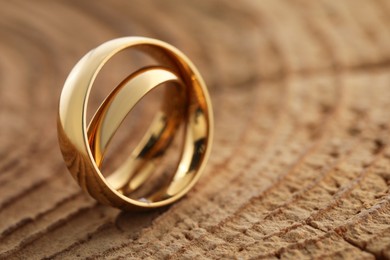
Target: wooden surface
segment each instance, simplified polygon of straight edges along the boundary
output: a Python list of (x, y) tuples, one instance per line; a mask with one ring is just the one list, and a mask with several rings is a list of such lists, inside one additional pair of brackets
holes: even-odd
[[(2, 1), (0, 6), (0, 257), (6, 259), (33, 259), (47, 257), (57, 259), (97, 258), (205, 259), (238, 258), (243, 259), (274, 258), (346, 258), (355, 259), (390, 258), (390, 0), (312, 1), (308, 0), (278, 1), (273, 0), (249, 1), (198, 0), (194, 1), (75, 1)], [(99, 204), (84, 195), (68, 173), (59, 151), (56, 134), (56, 107), (62, 85), (70, 69), (84, 53), (108, 39), (129, 35), (141, 35), (162, 39), (178, 47), (190, 57), (199, 68), (209, 86), (215, 112), (215, 141), (210, 161), (204, 174), (194, 189), (183, 199), (169, 208), (143, 213), (122, 212)], [(111, 87), (108, 80), (121, 74), (114, 70), (99, 81), (103, 87), (94, 89), (92, 102), (95, 106)], [(123, 132), (113, 153), (121, 151), (133, 142), (138, 129), (130, 128), (127, 133)], [(134, 116), (140, 125), (147, 123), (143, 116), (156, 111), (144, 102)]]

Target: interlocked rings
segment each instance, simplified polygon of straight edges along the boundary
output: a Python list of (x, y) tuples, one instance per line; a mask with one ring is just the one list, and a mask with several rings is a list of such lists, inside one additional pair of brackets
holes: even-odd
[[(200, 75), (193, 64), (180, 51), (168, 44), (157, 40), (140, 37), (126, 37), (108, 41), (89, 52), (78, 62), (69, 75), (64, 85), (59, 104), (58, 125), (59, 142), (64, 159), (72, 175), (83, 189), (101, 203), (127, 210), (153, 208), (167, 205), (181, 198), (197, 181), (204, 167), (210, 152), (213, 130), (212, 108), (206, 87)], [(111, 139), (126, 116), (141, 98), (154, 88), (164, 83), (167, 85), (162, 106), (144, 137), (126, 161), (112, 174), (105, 179), (100, 170), (106, 149)], [(97, 111), (87, 127), (86, 112), (89, 94), (95, 79), (103, 65), (115, 54), (130, 47), (150, 55), (160, 65), (144, 67), (129, 76), (109, 94)], [(146, 183), (172, 141), (180, 124), (184, 124), (184, 138), (180, 161), (172, 178), (152, 193), (134, 200), (127, 196)]]

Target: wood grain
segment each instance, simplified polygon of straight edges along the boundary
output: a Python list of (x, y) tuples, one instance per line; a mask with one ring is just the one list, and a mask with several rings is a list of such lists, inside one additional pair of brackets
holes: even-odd
[[(298, 259), (311, 258), (390, 259), (390, 2), (385, 0), (310, 1), (306, 0), (278, 1), (225, 1), (219, 0), (179, 1), (124, 1), (26, 1), (0, 1), (0, 259), (75, 259), (79, 258), (102, 259), (216, 259), (233, 258), (242, 259), (279, 258)], [(88, 50), (109, 39), (129, 35), (142, 35), (161, 39), (178, 47), (192, 59), (204, 76), (209, 86), (215, 111), (215, 140), (211, 158), (205, 173), (196, 186), (186, 197), (169, 208), (143, 213), (122, 212), (98, 204), (83, 194), (68, 173), (58, 149), (56, 133), (56, 109), (63, 82), (75, 62)], [(92, 107), (96, 105), (127, 68), (119, 60), (118, 67), (102, 77), (92, 97)], [(112, 147), (114, 155), (134, 143), (141, 130), (132, 128), (120, 134), (117, 144)], [(147, 126), (146, 115), (153, 114), (155, 107), (142, 103), (134, 116), (140, 126)]]

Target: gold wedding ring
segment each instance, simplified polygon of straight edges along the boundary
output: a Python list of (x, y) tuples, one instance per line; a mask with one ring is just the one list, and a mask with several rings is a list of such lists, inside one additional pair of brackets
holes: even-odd
[[(158, 40), (141, 37), (123, 37), (106, 42), (86, 54), (75, 66), (70, 73), (64, 85), (59, 102), (58, 123), (58, 134), (60, 146), (66, 164), (73, 177), (85, 191), (100, 202), (125, 210), (136, 210), (160, 207), (174, 202), (187, 193), (200, 177), (210, 153), (213, 131), (212, 107), (206, 86), (198, 71), (189, 59), (173, 46)], [(126, 116), (139, 100), (150, 91), (161, 84), (166, 84), (162, 105), (143, 138), (121, 166), (107, 177), (103, 176), (101, 169), (105, 153), (111, 139)], [(97, 75), (105, 63), (116, 54), (126, 49), (133, 49), (145, 53), (155, 60), (159, 64), (143, 67), (131, 74), (106, 97), (87, 126), (86, 118), (89, 95)], [(150, 193), (134, 198), (129, 197), (144, 185), (148, 185), (148, 181), (170, 145), (180, 125), (184, 126), (184, 133), (179, 162), (175, 169), (175, 173)]]

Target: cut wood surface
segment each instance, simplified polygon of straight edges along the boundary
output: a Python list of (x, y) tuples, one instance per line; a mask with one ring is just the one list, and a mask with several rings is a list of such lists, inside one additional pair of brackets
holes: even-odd
[[(0, 259), (74, 259), (81, 258), (104, 259), (179, 259), (342, 258), (357, 259), (390, 258), (390, 0), (311, 1), (307, 0), (224, 1), (220, 0), (169, 1), (75, 1), (8, 1), (2, 0), (0, 7)], [(167, 208), (142, 213), (124, 212), (99, 204), (84, 194), (68, 172), (59, 150), (56, 129), (56, 115), (59, 96), (66, 76), (79, 58), (91, 49), (109, 39), (133, 35), (148, 36), (169, 42), (185, 52), (198, 67), (209, 87), (215, 115), (215, 139), (210, 160), (203, 175), (197, 184), (182, 200)], [(147, 123), (145, 114), (154, 114), (156, 107), (143, 102), (133, 116), (140, 126), (121, 133), (112, 154), (124, 152)], [(97, 106), (112, 85), (110, 79), (123, 75), (116, 69), (99, 80), (100, 87), (93, 88), (92, 106)], [(118, 68), (126, 69), (119, 60)]]

